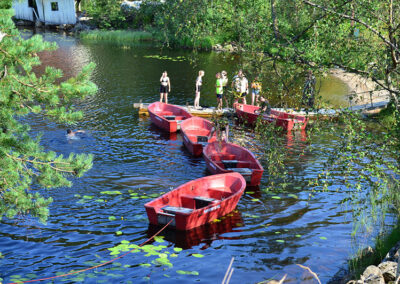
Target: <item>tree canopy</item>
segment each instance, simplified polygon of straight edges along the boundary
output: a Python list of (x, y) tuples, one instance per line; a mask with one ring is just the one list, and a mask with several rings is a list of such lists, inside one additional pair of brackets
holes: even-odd
[(11, 18), (14, 10), (6, 9), (0, 9), (0, 32), (2, 36), (0, 40), (0, 218), (5, 215), (10, 218), (18, 215), (29, 214), (44, 221), (48, 215), (48, 205), (53, 199), (43, 197), (39, 190), (46, 188), (51, 188), (72, 185), (67, 176), (81, 176), (92, 167), (93, 156), (84, 154), (78, 155), (72, 154), (67, 157), (45, 149), (40, 143), (40, 135), (34, 135), (30, 130), (29, 119), (35, 116), (65, 124), (71, 124), (83, 117), (82, 113), (74, 108), (74, 102), (96, 92), (96, 87), (89, 79), (94, 66), (90, 64), (84, 68), (78, 76), (64, 81), (62, 71), (47, 66), (45, 72), (39, 76), (33, 71), (33, 67), (41, 64), (37, 53), (46, 50), (55, 50), (57, 45), (44, 41), (40, 35), (36, 35), (27, 40), (22, 39)]

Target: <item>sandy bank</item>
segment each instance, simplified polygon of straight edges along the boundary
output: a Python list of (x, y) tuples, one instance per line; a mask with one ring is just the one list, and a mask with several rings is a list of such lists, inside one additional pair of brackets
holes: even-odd
[(347, 72), (341, 69), (331, 69), (330, 74), (338, 78), (347, 84), (350, 90), (350, 94), (348, 98), (352, 106), (357, 106), (369, 104), (372, 105), (376, 103), (387, 102), (389, 101), (389, 92), (385, 90), (379, 90), (380, 88), (377, 84), (370, 79), (369, 78), (365, 78), (357, 74)]

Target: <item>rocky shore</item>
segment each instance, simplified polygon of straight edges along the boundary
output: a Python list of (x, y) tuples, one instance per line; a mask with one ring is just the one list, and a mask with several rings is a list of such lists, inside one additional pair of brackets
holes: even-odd
[(362, 284), (366, 283), (381, 284), (389, 283), (398, 284), (400, 283), (400, 240), (387, 254), (380, 264), (376, 266), (375, 265), (371, 265), (367, 267), (361, 276), (360, 279), (347, 282), (347, 284)]

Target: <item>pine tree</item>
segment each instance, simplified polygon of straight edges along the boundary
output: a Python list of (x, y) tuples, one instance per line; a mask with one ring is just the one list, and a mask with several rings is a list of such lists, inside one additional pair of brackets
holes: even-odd
[(5, 217), (12, 218), (18, 215), (30, 215), (45, 221), (49, 214), (48, 205), (52, 202), (52, 198), (45, 198), (38, 192), (44, 188), (50, 188), (71, 186), (71, 182), (67, 178), (73, 176), (79, 177), (92, 167), (93, 156), (84, 154), (72, 154), (67, 157), (45, 149), (40, 144), (40, 137), (33, 137), (29, 134), (30, 128), (28, 121), (31, 116), (42, 116), (46, 119), (66, 124), (71, 124), (82, 118), (83, 114), (72, 107), (74, 102), (96, 92), (96, 86), (89, 81), (94, 65), (90, 64), (84, 68), (78, 76), (62, 81), (62, 71), (48, 66), (40, 77), (31, 68), (41, 64), (37, 53), (46, 50), (55, 50), (57, 45), (44, 41), (40, 35), (36, 35), (27, 40), (21, 38), (12, 20), (13, 10), (9, 9), (11, 1), (1, 2), (0, 9), (0, 218)]

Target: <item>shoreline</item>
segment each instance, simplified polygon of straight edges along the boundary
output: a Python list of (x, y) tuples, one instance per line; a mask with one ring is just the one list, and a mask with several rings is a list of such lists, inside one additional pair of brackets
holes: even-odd
[(390, 101), (390, 95), (388, 91), (384, 90), (375, 90), (380, 87), (374, 82), (370, 79), (357, 74), (344, 71), (343, 69), (336, 68), (329, 70), (329, 74), (339, 79), (345, 83), (349, 87), (350, 93), (347, 97), (351, 106), (359, 106), (368, 104), (372, 104), (371, 105)]

